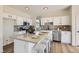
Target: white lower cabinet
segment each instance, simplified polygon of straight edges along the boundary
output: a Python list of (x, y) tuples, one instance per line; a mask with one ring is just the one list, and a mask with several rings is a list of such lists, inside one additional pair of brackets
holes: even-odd
[(26, 51), (24, 52), (28, 53), (32, 53), (33, 46), (36, 44), (30, 42), (26, 42), (26, 46), (25, 47)]
[(49, 32), (48, 37), (51, 41), (53, 41), (52, 32), (53, 31), (47, 31)]
[(25, 51), (25, 41), (18, 40), (14, 40), (14, 52), (19, 53), (24, 53)]
[(30, 42), (20, 40), (16, 39), (14, 41), (14, 53), (32, 53), (32, 49), (35, 44)]
[(71, 44), (71, 32), (69, 31), (61, 31), (61, 43), (64, 43)]

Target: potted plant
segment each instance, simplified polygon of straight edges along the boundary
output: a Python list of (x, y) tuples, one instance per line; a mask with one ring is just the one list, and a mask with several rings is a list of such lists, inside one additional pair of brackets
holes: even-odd
[(33, 34), (35, 30), (34, 27), (35, 26), (30, 26), (27, 30), (28, 33)]

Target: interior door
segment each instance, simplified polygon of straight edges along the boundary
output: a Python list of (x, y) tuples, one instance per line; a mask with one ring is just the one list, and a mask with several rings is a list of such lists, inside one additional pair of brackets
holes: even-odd
[(79, 46), (79, 16), (76, 16), (76, 45)]

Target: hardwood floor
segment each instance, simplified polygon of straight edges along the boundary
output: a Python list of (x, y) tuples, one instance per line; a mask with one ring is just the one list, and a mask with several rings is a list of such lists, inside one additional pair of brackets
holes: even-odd
[(14, 43), (12, 43), (3, 47), (3, 53), (13, 53), (14, 51)]
[(68, 44), (64, 44), (59, 42), (53, 42), (51, 50), (51, 53), (79, 53), (79, 48), (77, 47), (72, 46)]
[[(79, 48), (78, 47), (74, 47), (70, 45), (66, 44), (63, 44), (59, 42), (53, 42), (52, 45), (50, 53), (79, 53)], [(14, 51), (14, 44), (12, 42), (12, 44), (5, 46), (4, 45), (3, 51), (4, 49), (4, 53), (13, 53)]]

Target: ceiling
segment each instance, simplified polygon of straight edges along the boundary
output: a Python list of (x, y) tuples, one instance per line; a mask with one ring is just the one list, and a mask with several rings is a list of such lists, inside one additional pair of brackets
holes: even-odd
[[(70, 6), (68, 5), (10, 5), (10, 7), (12, 7), (27, 13), (33, 16), (41, 16), (39, 15), (44, 16), (51, 16), (52, 14), (53, 13), (58, 11), (65, 10)], [(45, 7), (49, 8), (47, 10), (43, 10), (44, 6)], [(30, 9), (28, 10), (24, 9), (27, 7)]]

